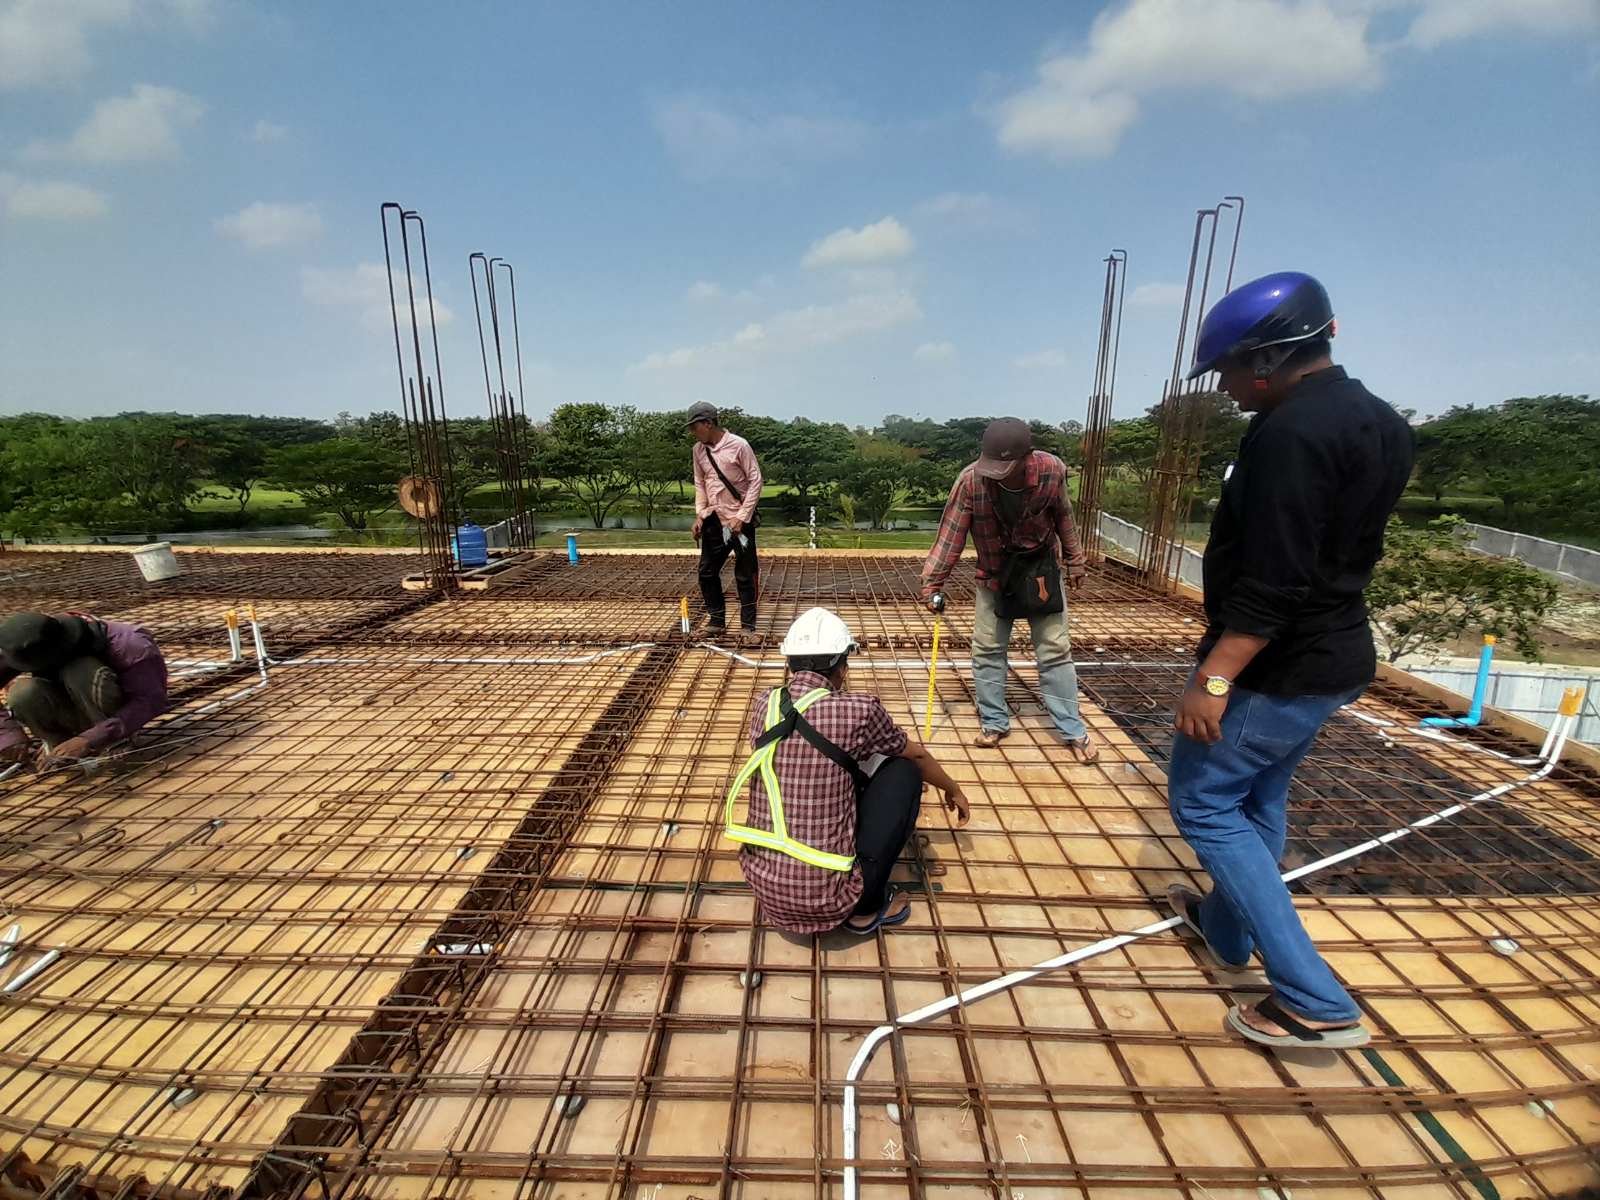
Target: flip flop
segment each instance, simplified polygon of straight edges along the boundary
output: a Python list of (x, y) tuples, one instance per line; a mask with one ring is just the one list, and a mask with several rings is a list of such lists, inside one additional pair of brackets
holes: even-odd
[(884, 904), (869, 925), (863, 927), (851, 924), (848, 918), (841, 924), (842, 928), (853, 934), (860, 936), (868, 936), (883, 928), (890, 927), (901, 924), (910, 918), (912, 907), (910, 903), (900, 913), (893, 916), (886, 915), (900, 892), (892, 888), (888, 893)]
[(979, 748), (994, 748), (1009, 735), (1010, 730), (1000, 730), (982, 729), (979, 734), (974, 737), (972, 745)]
[(1083, 765), (1091, 765), (1099, 761), (1099, 750), (1091, 735), (1086, 734), (1080, 739), (1067, 739), (1066, 744), (1072, 751), (1077, 762)]
[(1167, 888), (1166, 900), (1173, 913), (1181, 919), (1185, 927), (1199, 942), (1206, 957), (1219, 970), (1237, 973), (1248, 969), (1250, 963), (1237, 964), (1229, 963), (1216, 953), (1209, 943), (1193, 912), (1203, 897), (1181, 884), (1173, 884)]
[(1274, 1036), (1259, 1030), (1247, 1023), (1242, 1016), (1242, 1006), (1233, 1006), (1228, 1010), (1227, 1021), (1232, 1030), (1250, 1041), (1275, 1049), (1355, 1049), (1370, 1043), (1370, 1033), (1359, 1023), (1328, 1029), (1315, 1029), (1305, 1024), (1282, 1007), (1273, 995), (1255, 1005), (1257, 1013), (1290, 1032), (1288, 1036)]

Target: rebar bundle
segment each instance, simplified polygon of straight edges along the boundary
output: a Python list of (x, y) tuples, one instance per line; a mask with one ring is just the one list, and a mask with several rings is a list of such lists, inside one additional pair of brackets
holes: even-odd
[[(456, 564), (450, 540), (457, 523), (454, 466), (451, 454), (425, 225), (420, 214), (391, 201), (379, 207), (399, 381), (412, 473), (401, 485), (403, 505), (418, 521), (420, 547), (427, 561), (425, 571), (429, 584), (438, 591), (455, 587)], [(394, 215), (401, 254), (405, 292), (405, 318), (412, 363), (409, 372), (402, 347), (402, 313), (395, 291), (395, 269), (390, 234), (390, 212)], [(413, 235), (417, 240), (426, 314), (419, 317), (412, 248)], [(423, 335), (424, 321), (428, 332), (426, 343)]]
[[(1151, 587), (1167, 589), (1175, 585), (1180, 564), (1184, 528), (1194, 500), (1192, 490), (1204, 444), (1206, 413), (1201, 397), (1209, 388), (1208, 376), (1185, 381), (1184, 354), (1190, 335), (1191, 311), (1196, 341), (1206, 308), (1220, 214), (1229, 208), (1237, 212), (1224, 292), (1230, 288), (1244, 212), (1244, 198), (1228, 195), (1216, 207), (1197, 210), (1183, 303), (1171, 375), (1163, 389), (1159, 418), (1160, 438), (1140, 569), (1143, 581)], [(1202, 237), (1205, 241), (1204, 263), (1200, 259)]]
[[(508, 261), (476, 252), (468, 257), (489, 414), (494, 437), (497, 475), (502, 494), (509, 510), (511, 546), (526, 551), (533, 545), (532, 511), (528, 502), (529, 446), (514, 271)], [(516, 385), (514, 394), (507, 386), (498, 289), (495, 276), (497, 268), (504, 271), (510, 308), (510, 321)], [(485, 307), (480, 298), (480, 273), (487, 305), (489, 338), (485, 336)], [(492, 375), (487, 344), (492, 341), (495, 367)]]
[(1094, 375), (1082, 441), (1082, 465), (1076, 510), (1080, 542), (1091, 562), (1101, 559), (1099, 529), (1106, 469), (1105, 453), (1114, 399), (1126, 272), (1127, 254), (1125, 250), (1113, 249), (1104, 261), (1106, 267)]

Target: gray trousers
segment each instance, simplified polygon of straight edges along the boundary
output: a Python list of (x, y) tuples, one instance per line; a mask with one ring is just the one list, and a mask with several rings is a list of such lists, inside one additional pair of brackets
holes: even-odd
[(5, 702), (14, 717), (35, 737), (52, 746), (77, 736), (116, 713), (122, 707), (123, 697), (117, 673), (97, 658), (81, 657), (70, 662), (52, 679), (29, 675), (20, 676), (9, 685)]

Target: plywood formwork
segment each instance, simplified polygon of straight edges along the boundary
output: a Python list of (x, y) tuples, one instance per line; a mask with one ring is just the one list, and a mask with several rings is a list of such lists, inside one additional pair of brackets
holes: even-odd
[[(956, 831), (931, 801), (900, 881), (917, 897), (914, 921), (882, 938), (793, 939), (763, 926), (719, 825), (750, 702), (782, 677), (774, 642), (791, 616), (817, 602), (840, 610), (868, 649), (854, 672), (906, 726), (922, 724), (932, 618), (914, 605), (915, 558), (775, 555), (763, 571), (763, 647), (707, 647), (677, 633), (677, 596), (692, 589), (693, 559), (665, 555), (534, 559), (507, 585), (463, 601), (399, 596), (395, 558), (342, 563), (327, 595), (259, 596), (284, 658), (264, 688), (246, 666), (208, 674), (163, 730), (106, 772), (0, 783), (0, 895), (25, 927), (15, 970), (58, 941), (70, 952), (0, 1009), (0, 1177), (23, 1192), (123, 1187), (140, 1175), (161, 1192), (419, 1197), (803, 1197), (840, 1194), (843, 1072), (863, 1037), (878, 1023), (993, 976), (1156, 919), (1166, 883), (1200, 878), (1167, 812), (1161, 765), (1199, 613), (1191, 603), (1141, 592), (1109, 564), (1072, 603), (1086, 717), (1109, 749), (1096, 767), (1075, 765), (1048, 729), (1021, 631), (1007, 692), (1018, 719), (1003, 751), (979, 751), (965, 651), (971, 611), (959, 598), (946, 622), (930, 742), (973, 799), (972, 824)], [(897, 1035), (874, 1058), (861, 1085), (863, 1196), (1020, 1197), (1555, 1197), (1596, 1182), (1600, 1062), (1600, 784), (1566, 766), (1549, 779), (1297, 885), (1305, 919), (1377, 1035), (1370, 1054), (1270, 1056), (1223, 1032), (1225, 1005), (1265, 988), (1261, 974), (1224, 974), (1172, 935), (1138, 942)], [(1527, 773), (1503, 756), (1530, 752), (1489, 730), (1432, 741), (1415, 732), (1416, 697), (1381, 687), (1335, 721), (1299, 775), (1290, 858), (1310, 859)], [(188, 630), (182, 596), (147, 619)], [(153, 603), (135, 589), (101, 605)], [(256, 582), (294, 577), (281, 563)]]

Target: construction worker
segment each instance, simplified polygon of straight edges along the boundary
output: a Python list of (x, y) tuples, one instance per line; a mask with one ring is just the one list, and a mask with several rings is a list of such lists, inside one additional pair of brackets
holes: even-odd
[(6, 699), (0, 711), (0, 761), (15, 763), (31, 760), (40, 767), (86, 757), (133, 734), (168, 707), (166, 663), (151, 636), (138, 626), (77, 613), (52, 616), (37, 612), (20, 612), (0, 621), (0, 684)]
[(1290, 777), (1333, 711), (1354, 701), (1374, 677), (1376, 660), (1363, 594), (1382, 552), (1385, 523), (1411, 475), (1414, 436), (1404, 419), (1331, 361), (1334, 313), (1324, 287), (1309, 275), (1285, 271), (1246, 283), (1220, 299), (1203, 321), (1189, 378), (1219, 371), (1221, 388), (1253, 417), (1224, 483), (1204, 557), (1204, 597), (1208, 626), (1174, 720), (1177, 730), (1168, 771), (1170, 807), (1177, 825), (1213, 881), (1206, 897), (1177, 885), (1168, 890), (1173, 909), (1223, 966), (1239, 968), (1259, 951), (1273, 995), (1253, 1006), (1230, 1008), (1227, 1021), (1240, 1036), (1273, 1047), (1355, 1047), (1368, 1041), (1358, 1007), (1313, 946), (1280, 876)]
[(977, 589), (972, 642), (973, 678), (981, 729), (973, 745), (992, 748), (1010, 733), (1010, 713), (1004, 696), (1013, 621), (1028, 619), (1044, 701), (1054, 725), (1079, 762), (1093, 763), (1099, 752), (1080, 715), (1076, 672), (1072, 657), (1058, 549), (1064, 561), (1067, 587), (1077, 591), (1088, 574), (1067, 491), (1067, 469), (1060, 458), (1033, 448), (1031, 428), (1023, 421), (1008, 417), (991, 421), (983, 433), (980, 458), (961, 472), (951, 490), (933, 546), (922, 569), (921, 599), (934, 612), (943, 611), (943, 587), (960, 557), (970, 530), (977, 553)]
[[(787, 683), (762, 695), (752, 713), (748, 730), (754, 751), (735, 780), (726, 800), (726, 836), (742, 845), (739, 865), (759, 901), (762, 919), (779, 928), (804, 935), (841, 928), (863, 936), (908, 920), (910, 898), (889, 887), (890, 872), (914, 830), (925, 780), (940, 789), (957, 826), (966, 825), (970, 810), (962, 790), (927, 750), (896, 725), (876, 696), (848, 690), (848, 658), (857, 645), (843, 619), (825, 608), (812, 608), (794, 620), (781, 646), (789, 668)], [(734, 808), (749, 784), (748, 822), (737, 823)]]
[(756, 547), (757, 507), (763, 485), (760, 466), (747, 440), (722, 428), (717, 408), (703, 400), (691, 406), (686, 424), (696, 441), (691, 456), (697, 515), (691, 532), (700, 546), (699, 581), (707, 617), (707, 635), (714, 638), (726, 631), (726, 604), (721, 579), (722, 568), (730, 554), (734, 557), (734, 578), (739, 599), (743, 644), (756, 644), (758, 562)]

